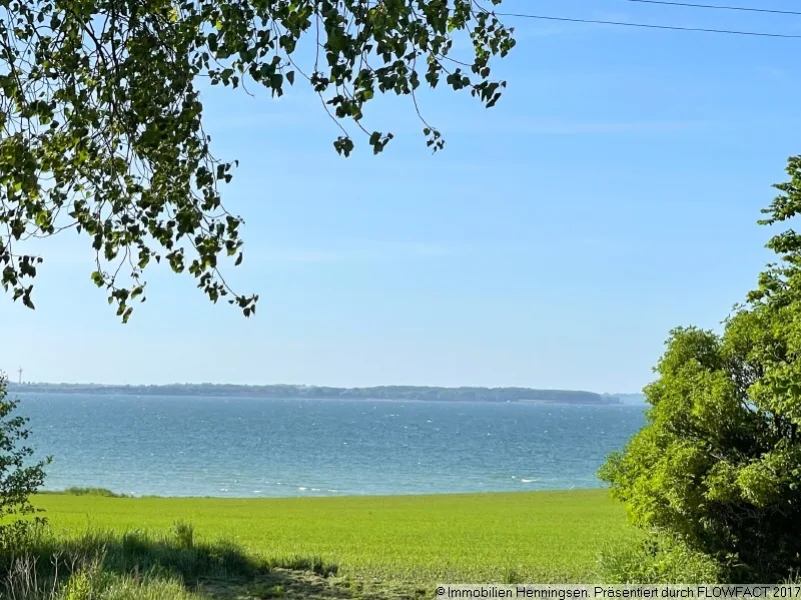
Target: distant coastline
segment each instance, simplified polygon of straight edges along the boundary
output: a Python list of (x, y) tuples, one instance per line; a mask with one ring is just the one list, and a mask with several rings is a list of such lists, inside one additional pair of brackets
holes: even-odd
[(292, 385), (180, 384), (156, 385), (126, 385), (27, 383), (19, 384), (9, 383), (9, 391), (21, 393), (131, 395), (243, 397), (273, 399), (307, 398), (312, 399), (353, 399), (398, 401), (507, 402), (535, 402), (559, 404), (598, 405), (622, 405), (619, 396), (585, 391), (557, 390), (510, 387), (499, 388), (467, 387), (387, 386), (356, 388)]

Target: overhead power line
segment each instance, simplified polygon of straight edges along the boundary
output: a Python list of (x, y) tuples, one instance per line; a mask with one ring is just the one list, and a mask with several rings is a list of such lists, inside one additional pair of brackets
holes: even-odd
[(671, 1), (663, 0), (626, 0), (624, 1), (646, 4), (664, 5), (682, 7), (721, 10), (738, 11), (764, 13), (801, 16), (801, 11), (796, 11), (750, 7), (719, 5), (713, 5)]
[(801, 39), (801, 35), (753, 31), (702, 28), (628, 22), (589, 19), (573, 18), (540, 15), (517, 13), (509, 13), (493, 12), (497, 16), (503, 17), (524, 18), (564, 22), (598, 24), (642, 28), (667, 30), (697, 32), (749, 36), (780, 38), (788, 38)]

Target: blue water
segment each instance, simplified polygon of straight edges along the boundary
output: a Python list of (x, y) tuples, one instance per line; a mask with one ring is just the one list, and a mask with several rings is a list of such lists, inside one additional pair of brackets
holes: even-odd
[(510, 404), (180, 397), (19, 394), (19, 413), (30, 417), (31, 439), (38, 452), (54, 456), (45, 485), (50, 490), (72, 486), (100, 486), (137, 495), (248, 497), (442, 493), (589, 488), (603, 485), (594, 475), (608, 453), (619, 448), (644, 424), (643, 407)]

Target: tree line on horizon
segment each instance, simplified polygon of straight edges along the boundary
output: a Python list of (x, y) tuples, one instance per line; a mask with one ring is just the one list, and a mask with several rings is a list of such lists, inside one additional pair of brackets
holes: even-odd
[(591, 404), (620, 404), (619, 397), (584, 391), (538, 389), (515, 387), (504, 388), (462, 387), (455, 388), (424, 386), (384, 386), (349, 388), (281, 384), (273, 385), (204, 384), (130, 385), (27, 383), (22, 385), (9, 383), (9, 391), (61, 393), (94, 393), (135, 395), (234, 396), (273, 398), (346, 399), (503, 402), (536, 401), (558, 403)]

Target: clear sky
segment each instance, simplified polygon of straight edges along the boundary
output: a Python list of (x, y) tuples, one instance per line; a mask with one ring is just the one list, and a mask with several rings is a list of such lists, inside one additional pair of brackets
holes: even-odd
[[(796, 72), (801, 40), (660, 31), (507, 18), (517, 29), (518, 46), (495, 72), (510, 83), (502, 102), (488, 112), (472, 97), (443, 89), (422, 95), (424, 113), (447, 137), (446, 150), (431, 157), (408, 100), (379, 99), (367, 110), (367, 129), (392, 130), (397, 136), (382, 156), (373, 157), (363, 139), (351, 159), (338, 158), (331, 145), (338, 133), (314, 96), (298, 88), (279, 100), (214, 88), (205, 94), (207, 125), (217, 157), (241, 160), (233, 182), (223, 190), (229, 209), (246, 217), (244, 264), (226, 273), (238, 291), (261, 294), (257, 317), (248, 320), (227, 304), (210, 305), (189, 276), (175, 277), (161, 268), (150, 271), (148, 299), (123, 327), (91, 280), (91, 245), (73, 233), (44, 245), (34, 313), (0, 296), (0, 365), (15, 379), (20, 364), (26, 381), (136, 383), (202, 382), (295, 383), (350, 386), (387, 384), (519, 386), (637, 392), (649, 380), (669, 329), (678, 325), (716, 326), (753, 285), (769, 254), (762, 248), (771, 230), (756, 225), (760, 210), (774, 197), (770, 184), (785, 179), (785, 159), (801, 150), (801, 83)], [(501, 10), (559, 16), (801, 34), (801, 17), (683, 9), (615, 0), (506, 0)], [(796, 0), (770, 0), (770, 8), (799, 9)], [(768, 7), (762, 0), (738, 0), (741, 5)]]

